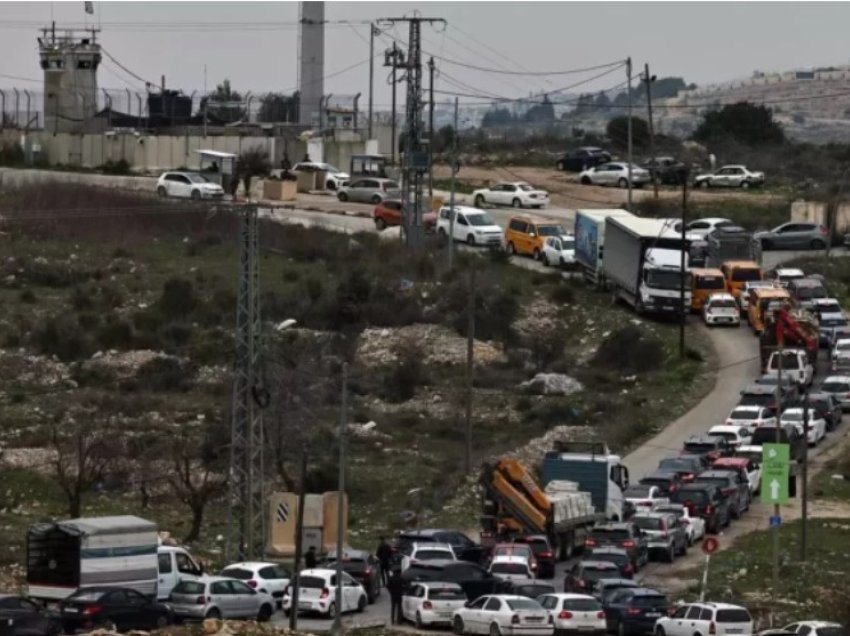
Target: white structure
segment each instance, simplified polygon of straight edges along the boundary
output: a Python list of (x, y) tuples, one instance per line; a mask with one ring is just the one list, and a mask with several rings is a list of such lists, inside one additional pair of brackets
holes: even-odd
[(300, 94), (299, 117), (299, 123), (310, 126), (316, 125), (319, 118), (320, 102), (323, 96), (324, 82), (324, 2), (320, 1), (301, 2), (299, 10), (300, 15), (299, 88)]
[(45, 129), (54, 132), (83, 132), (87, 122), (93, 118), (97, 111), (97, 70), (101, 60), (100, 45), (96, 42), (97, 28), (83, 31), (64, 30), (57, 33), (55, 26), (42, 29), (42, 36), (38, 38), (40, 61), (44, 74), (44, 101)]

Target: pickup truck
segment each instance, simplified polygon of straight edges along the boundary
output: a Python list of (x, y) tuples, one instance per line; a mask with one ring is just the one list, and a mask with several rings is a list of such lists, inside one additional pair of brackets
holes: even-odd
[[(801, 386), (809, 386), (813, 383), (814, 367), (809, 360), (806, 350), (800, 349), (784, 349), (782, 356), (782, 375), (792, 379)], [(779, 352), (775, 351), (770, 355), (766, 368), (765, 375), (778, 376), (779, 372)]]

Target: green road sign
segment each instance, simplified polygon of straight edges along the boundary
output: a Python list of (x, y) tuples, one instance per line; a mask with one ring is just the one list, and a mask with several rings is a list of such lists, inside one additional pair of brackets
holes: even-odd
[(763, 444), (761, 499), (763, 503), (772, 504), (784, 504), (788, 502), (789, 498), (788, 486), (789, 482), (790, 452), (788, 444), (774, 444)]

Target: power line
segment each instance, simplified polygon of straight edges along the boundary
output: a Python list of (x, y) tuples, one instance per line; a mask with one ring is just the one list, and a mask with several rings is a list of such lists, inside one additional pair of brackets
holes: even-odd
[(126, 73), (137, 80), (143, 82), (147, 86), (154, 86), (157, 84), (149, 81), (130, 70), (122, 64), (114, 57), (103, 47), (101, 47), (101, 51), (117, 66)]

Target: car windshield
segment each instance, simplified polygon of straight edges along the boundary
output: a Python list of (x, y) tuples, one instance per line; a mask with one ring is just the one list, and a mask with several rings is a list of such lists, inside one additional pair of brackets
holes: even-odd
[(539, 225), (538, 228), (539, 234), (542, 236), (560, 236), (566, 233), (564, 229), (561, 225)]
[(845, 382), (827, 381), (823, 383), (821, 389), (824, 391), (830, 393), (845, 393), (850, 392), (850, 383)]
[[(803, 411), (792, 411), (783, 413), (780, 418), (781, 422), (803, 422)], [(812, 417), (810, 414), (810, 418)]]
[(625, 541), (631, 537), (627, 529), (606, 529), (598, 528), (592, 530), (591, 535), (592, 538), (598, 541), (605, 542), (605, 541), (612, 542), (616, 542)]
[(474, 214), (469, 214), (465, 215), (467, 220), (470, 225), (477, 226), (491, 226), (495, 224), (491, 218), (486, 214), (480, 214), (476, 213)]
[(209, 180), (203, 176), (198, 174), (187, 174), (188, 179), (193, 183), (209, 183)]
[(561, 244), (562, 242), (562, 249), (565, 250), (574, 250), (575, 248), (575, 241), (572, 239), (562, 239)]
[(704, 490), (687, 490), (681, 489), (671, 494), (671, 500), (677, 503), (682, 503), (686, 504), (689, 502), (697, 505), (701, 505), (707, 501), (707, 496)]
[(232, 568), (226, 568), (222, 570), (221, 575), (224, 576), (241, 580), (248, 580), (253, 578), (254, 574), (249, 570), (234, 567)]
[(740, 400), (740, 404), (746, 406), (770, 406), (774, 401), (774, 396), (769, 393), (749, 393), (743, 395)]
[(601, 552), (593, 551), (590, 556), (595, 560), (609, 562), (620, 565), (631, 561), (627, 553), (613, 552)]
[[(647, 271), (646, 276), (646, 284), (651, 287), (661, 289), (680, 290), (683, 280), (682, 272), (669, 270), (652, 269)], [(687, 271), (685, 274), (684, 284), (686, 289), (691, 287), (691, 274)]]
[(797, 290), (796, 294), (799, 299), (808, 299), (827, 298), (827, 291), (822, 287), (802, 287)]
[(850, 341), (840, 341), (836, 344), (835, 349), (838, 351), (850, 351)]
[(512, 563), (498, 562), (491, 565), (491, 572), (495, 574), (517, 574), (526, 575), (528, 574), (528, 570), (527, 566), (521, 563)]
[[(173, 593), (177, 594), (196, 595), (204, 593), (205, 587), (203, 583), (192, 581), (181, 581), (172, 589)], [(303, 577), (302, 579), (302, 586), (303, 584)]]
[(761, 280), (761, 271), (757, 268), (737, 268), (732, 271), (731, 280), (735, 282), (743, 282)]
[(837, 626), (829, 626), (825, 627), (818, 627), (817, 632), (818, 636), (847, 636), (847, 631), (843, 627)]
[(710, 309), (721, 308), (733, 308), (737, 309), (737, 303), (732, 299), (722, 299), (718, 300), (714, 300), (710, 301), (709, 307)]
[(540, 610), (541, 606), (536, 601), (529, 599), (510, 599), (505, 602), (511, 610)]
[(451, 559), (452, 557), (448, 550), (434, 549), (421, 549), (415, 551), (414, 558), (417, 560), (423, 561), (434, 560), (440, 560)]
[(683, 447), (683, 450), (692, 454), (702, 454), (707, 453), (716, 449), (716, 445), (709, 442), (686, 442)]
[(459, 600), (466, 599), (466, 596), (462, 589), (456, 588), (430, 588), (428, 598), (434, 600)]
[(659, 461), (659, 468), (661, 468), (673, 471), (682, 470), (691, 470), (694, 468), (693, 463), (688, 461), (677, 458), (667, 458)]
[(519, 545), (513, 546), (506, 546), (496, 547), (493, 551), (493, 556), (515, 555), (518, 556), (526, 556), (531, 554), (531, 548), (525, 545)]
[[(104, 592), (100, 590), (87, 590), (83, 589), (76, 592), (68, 597), (70, 600), (87, 602), (93, 602), (98, 600), (102, 596)], [(203, 586), (201, 586), (201, 591), (203, 590)], [(174, 591), (177, 591), (176, 587)]]
[(847, 326), (848, 324), (847, 320), (843, 317), (822, 317), (820, 323), (820, 327), (832, 327)]
[[(746, 623), (752, 621), (752, 618), (746, 609), (719, 609), (716, 613), (716, 622), (721, 623)], [(822, 630), (818, 630), (819, 635)]]
[(758, 418), (758, 412), (756, 411), (745, 409), (737, 408), (732, 411), (730, 415), (730, 419), (737, 420), (750, 420)]
[(327, 172), (337, 173), (341, 171), (333, 165), (324, 163), (319, 163), (321, 164), (317, 164), (317, 167)]
[(711, 431), (707, 434), (710, 436), (720, 438), (732, 441), (736, 440), (738, 436), (733, 432), (729, 432)]
[(663, 528), (662, 520), (660, 518), (652, 517), (639, 517), (634, 517), (633, 521), (637, 526), (643, 530), (657, 530)]
[(388, 181), (383, 183), (383, 189), (384, 191), (393, 190), (398, 190), (399, 186), (397, 182), (392, 181)]
[[(799, 369), (800, 363), (800, 359), (797, 355), (789, 354), (784, 354), (782, 360), (782, 368), (785, 370), (795, 370)], [(770, 364), (769, 368), (772, 370), (778, 369), (779, 357), (778, 355), (771, 355)]]
[(712, 275), (697, 275), (695, 278), (695, 287), (698, 289), (724, 289), (725, 285), (725, 281), (722, 276)]
[(700, 482), (713, 484), (719, 487), (725, 487), (729, 486), (729, 479), (725, 477), (698, 476), (697, 479)]
[(581, 598), (575, 598), (571, 599), (565, 599), (562, 606), (564, 610), (587, 612), (597, 612), (602, 609), (601, 605), (597, 600), (589, 598), (585, 599)]
[(517, 187), (521, 190), (525, 192), (533, 191), (534, 189), (531, 185), (524, 183), (520, 184), (517, 184)]
[(594, 582), (604, 578), (610, 578), (612, 574), (612, 571), (618, 571), (617, 566), (613, 563), (600, 563), (600, 564), (584, 568), (582, 576), (582, 579), (589, 582)]
[(826, 303), (820, 304), (815, 308), (818, 313), (842, 313), (842, 309), (840, 305), (836, 302), (827, 304)]
[(320, 589), (324, 588), (326, 585), (326, 580), (320, 577), (308, 576), (299, 576), (299, 586), (303, 588)]
[(629, 487), (624, 493), (625, 498), (645, 498), (649, 497), (650, 493), (650, 486), (645, 486), (638, 485)]
[(653, 608), (666, 607), (668, 604), (667, 598), (662, 595), (651, 595), (647, 594), (647, 595), (634, 596), (632, 600), (632, 605), (636, 607)]

